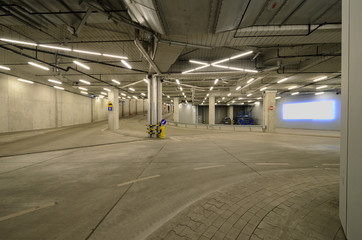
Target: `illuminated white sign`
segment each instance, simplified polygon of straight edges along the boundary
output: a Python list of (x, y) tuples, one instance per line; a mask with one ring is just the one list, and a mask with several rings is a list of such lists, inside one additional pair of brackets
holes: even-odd
[(335, 101), (331, 100), (322, 101), (306, 102), (299, 103), (283, 104), (282, 109), (282, 116), (283, 120), (331, 120), (335, 119)]

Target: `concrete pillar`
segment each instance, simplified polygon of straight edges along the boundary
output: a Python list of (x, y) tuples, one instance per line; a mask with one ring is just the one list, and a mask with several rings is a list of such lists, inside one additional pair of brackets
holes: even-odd
[(209, 97), (209, 123), (210, 125), (214, 125), (215, 123), (215, 96), (210, 94)]
[(129, 108), (130, 110), (129, 105), (130, 107), (129, 99), (125, 99), (123, 102), (123, 108), (122, 106), (123, 114), (122, 112), (123, 117), (129, 116), (130, 111)]
[(177, 96), (175, 99), (174, 97), (173, 107), (174, 105), (173, 117), (173, 121), (175, 122), (179, 122), (179, 99)]
[(108, 111), (108, 129), (111, 130), (115, 130), (119, 129), (119, 100), (118, 98), (119, 94), (119, 90), (115, 88), (111, 88), (111, 91), (108, 92), (108, 101), (112, 103), (113, 107), (112, 106), (112, 111)]
[(361, 8), (362, 10), (362, 1), (358, 0), (347, 0), (342, 2), (342, 91), (341, 138), (340, 165), (340, 186), (339, 213), (341, 222), (347, 239), (352, 240), (356, 240), (361, 239), (362, 233), (362, 193), (361, 189), (362, 175), (362, 160), (361, 162), (362, 150), (360, 140), (362, 136), (362, 129), (361, 125), (362, 119), (361, 105), (362, 99), (361, 91), (362, 87), (362, 83), (361, 79), (362, 51), (361, 45), (362, 39), (362, 29), (360, 25), (362, 21)]
[(263, 126), (266, 127), (266, 132), (275, 132), (276, 124), (276, 111), (275, 107), (276, 103), (275, 97), (276, 99), (276, 91), (267, 91), (264, 93), (263, 102)]
[(148, 123), (151, 124), (155, 125), (159, 123), (162, 119), (162, 85), (160, 77), (153, 76), (151, 80), (149, 81), (148, 92), (149, 102), (150, 102), (148, 110)]
[(233, 120), (233, 106), (228, 106), (227, 116), (232, 120)]

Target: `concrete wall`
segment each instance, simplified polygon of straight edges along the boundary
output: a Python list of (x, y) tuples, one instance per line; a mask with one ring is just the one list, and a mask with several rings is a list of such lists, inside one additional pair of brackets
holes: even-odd
[(123, 117), (126, 117), (130, 115), (130, 101), (127, 99), (123, 101), (122, 104), (122, 111), (123, 109), (122, 113)]
[(136, 110), (137, 112), (136, 107), (137, 107), (136, 102), (138, 100), (134, 99), (131, 99), (129, 105), (130, 105), (129, 109), (130, 113), (130, 115), (134, 115), (132, 116), (136, 115)]
[[(215, 109), (215, 124), (220, 124), (222, 123), (222, 119), (227, 116), (227, 107), (229, 106), (217, 106), (216, 104)], [(209, 111), (208, 106), (199, 106), (198, 111), (198, 117), (197, 121), (201, 124), (204, 119), (206, 124), (209, 122)], [(181, 117), (181, 112), (180, 114), (180, 119)], [(234, 113), (235, 115), (235, 112)]]
[(179, 122), (184, 123), (196, 123), (196, 116), (197, 112), (196, 109), (197, 107), (190, 104), (179, 104)]
[[(326, 93), (322, 95), (307, 94), (309, 95), (299, 95), (293, 96), (283, 97), (277, 100), (276, 105), (277, 117), (277, 124), (276, 122), (278, 128), (295, 128), (304, 129), (327, 130), (340, 130), (341, 120), (341, 96), (334, 93)], [(282, 120), (282, 105), (286, 103), (310, 102), (315, 101), (320, 101), (323, 100), (335, 100), (335, 116), (336, 116), (334, 120), (323, 121), (319, 120)]]
[(252, 110), (252, 116), (254, 123), (254, 125), (262, 125), (263, 123), (263, 106), (262, 102), (259, 102), (259, 104), (251, 105), (252, 106), (247, 106), (245, 107), (246, 111), (248, 111)]
[(93, 113), (93, 117), (92, 121), (95, 122), (105, 120), (108, 118), (108, 110), (107, 112), (108, 106), (108, 100), (105, 98), (101, 98), (95, 97), (97, 98), (92, 99)]
[(136, 114), (138, 115), (142, 115), (143, 113), (143, 104), (144, 106), (143, 101), (145, 100), (141, 99), (138, 99), (136, 103), (137, 107), (135, 108), (137, 109)]
[(0, 74), (0, 132), (10, 132), (43, 129), (74, 125), (92, 122), (92, 111), (93, 113), (93, 118), (97, 121), (106, 119), (105, 111), (100, 107), (105, 104), (97, 101), (92, 108), (91, 98), (55, 89), (51, 87), (39, 84), (30, 84), (21, 82), (10, 76)]

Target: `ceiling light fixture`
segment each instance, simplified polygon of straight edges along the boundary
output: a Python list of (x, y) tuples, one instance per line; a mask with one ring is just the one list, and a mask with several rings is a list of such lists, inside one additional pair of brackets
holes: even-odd
[(202, 65), (209, 65), (209, 64), (204, 62), (192, 60), (189, 60), (189, 62)]
[(102, 88), (105, 90), (109, 92), (111, 91), (111, 90), (107, 88)]
[(46, 67), (33, 62), (28, 62), (28, 64), (29, 64), (36, 67), (41, 68), (41, 69), (49, 71), (49, 68)]
[(94, 55), (98, 55), (98, 56), (103, 54), (96, 52), (92, 52), (83, 50), (79, 50), (73, 49), (74, 52), (82, 53)]
[(183, 89), (180, 85), (180, 91), (183, 91)]
[(85, 80), (80, 79), (79, 81), (88, 85), (92, 84), (91, 83)]
[(149, 83), (148, 79), (144, 79), (142, 80), (148, 84)]
[(281, 83), (287, 81), (288, 79), (289, 78), (284, 78), (278, 81), (277, 82), (277, 83)]
[(37, 44), (35, 43), (20, 41), (3, 38), (0, 38), (1, 41), (15, 43), (26, 45), (37, 46)]
[(209, 92), (208, 94), (205, 96), (209, 96)]
[(241, 97), (239, 98), (238, 99), (238, 100), (242, 100), (244, 98)]
[(248, 96), (246, 97), (249, 97), (253, 95), (250, 93), (246, 95)]
[(291, 93), (291, 95), (298, 95), (300, 93), (298, 92), (295, 92)]
[(252, 53), (253, 53), (253, 51), (250, 51), (243, 53), (229, 58), (232, 59), (230, 60), (242, 57), (246, 55), (248, 55)]
[(299, 86), (291, 86), (293, 87), (289, 87), (288, 90), (291, 90), (297, 88)]
[(328, 76), (324, 76), (313, 80), (315, 82), (320, 81), (328, 78), (326, 77)]
[(274, 99), (281, 99), (281, 97), (279, 96)]
[(319, 92), (315, 93), (315, 95), (321, 95), (325, 93), (323, 92)]
[(180, 83), (178, 79), (176, 79), (176, 82), (179, 86)]
[(263, 91), (267, 89), (267, 87), (264, 87), (259, 90), (262, 91)]
[(81, 87), (77, 87), (80, 89), (86, 91), (88, 91), (88, 89)]
[(256, 98), (259, 100), (263, 98), (261, 97)]
[(28, 83), (33, 84), (34, 82), (27, 80), (19, 78), (17, 80), (19, 81)]
[(230, 94), (229, 92), (227, 96), (231, 96), (231, 92)]
[(64, 90), (64, 88), (63, 87), (55, 86), (53, 87), (60, 90)]
[(0, 66), (0, 69), (8, 70), (12, 70), (9, 68), (4, 66)]
[(129, 88), (129, 90), (134, 92), (136, 90), (133, 88)]
[(123, 65), (125, 65), (127, 68), (132, 69), (131, 65), (124, 60), (122, 59), (121, 61)]
[(167, 94), (167, 98), (170, 98), (169, 94), (168, 96)]
[(132, 96), (133, 98), (138, 99), (136, 96)]
[(251, 78), (251, 79), (247, 81), (247, 84), (252, 83), (250, 82), (254, 81), (254, 78)]
[(216, 85), (218, 83), (219, 79), (215, 79), (214, 84)]
[(323, 85), (323, 86), (318, 87), (315, 89), (321, 89), (329, 87), (327, 85)]
[(75, 64), (80, 66), (88, 70), (91, 70), (89, 69), (91, 68), (86, 65), (77, 61), (73, 61), (74, 64), (75, 62)]
[(112, 82), (117, 83), (115, 84), (120, 85), (120, 82), (114, 79), (112, 79)]
[(240, 86), (239, 86), (235, 89), (238, 90), (242, 87)]
[(83, 94), (89, 95), (88, 94), (88, 92), (82, 91), (80, 92)]
[(121, 93), (122, 96), (127, 96), (125, 93)]
[(109, 54), (102, 54), (103, 56), (108, 57), (116, 58), (123, 59), (128, 59), (128, 57), (122, 56), (113, 55)]
[(60, 81), (55, 80), (51, 79), (48, 79), (48, 81), (54, 83), (58, 84), (62, 84), (62, 82)]
[(213, 89), (213, 87), (210, 87), (210, 91), (214, 90)]
[(103, 92), (100, 93), (103, 95), (107, 95), (107, 93)]
[(39, 44), (38, 46), (46, 48), (48, 48), (60, 50), (67, 51), (71, 51), (71, 49), (69, 48), (60, 47), (56, 46), (47, 45)]

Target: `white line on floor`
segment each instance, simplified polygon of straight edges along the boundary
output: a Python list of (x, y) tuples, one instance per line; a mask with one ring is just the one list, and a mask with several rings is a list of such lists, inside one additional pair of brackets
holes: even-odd
[(224, 167), (226, 165), (214, 165), (212, 166), (208, 166), (204, 167), (194, 168), (194, 170), (200, 170), (212, 168)]
[(268, 165), (273, 166), (285, 166), (290, 164), (288, 163), (254, 163), (257, 165), (265, 165), (270, 166)]
[(51, 202), (43, 205), (41, 205), (37, 207), (32, 208), (16, 213), (12, 214), (2, 217), (0, 217), (0, 222), (3, 221), (16, 217), (30, 213), (44, 208), (50, 207), (56, 205), (56, 203), (55, 202)]
[(101, 129), (102, 132), (104, 132), (108, 127)]
[(161, 176), (159, 175), (156, 175), (152, 176), (141, 178), (126, 182), (116, 185), (119, 187), (127, 185), (138, 182), (154, 178), (159, 177)]
[(340, 164), (321, 164), (324, 166), (340, 166)]

